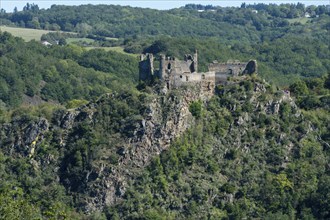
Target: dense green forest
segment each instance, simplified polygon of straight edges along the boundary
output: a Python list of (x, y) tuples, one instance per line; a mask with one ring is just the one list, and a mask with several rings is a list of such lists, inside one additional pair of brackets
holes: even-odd
[[(324, 219), (329, 218), (329, 168), (327, 164), (329, 160), (330, 123), (329, 112), (329, 77), (312, 81), (302, 81), (291, 86), (291, 90), (295, 95), (302, 110), (291, 101), (283, 99), (283, 92), (255, 77), (226, 86), (218, 86), (216, 95), (205, 104), (197, 101), (191, 104), (190, 110), (195, 118), (191, 128), (173, 143), (170, 148), (154, 158), (146, 169), (130, 169), (130, 175), (134, 177), (128, 184), (126, 192), (120, 202), (103, 210), (103, 214), (99, 212), (94, 213), (90, 218), (129, 219), (172, 219), (185, 218), (238, 219), (246, 217), (270, 219), (289, 219), (293, 218)], [(103, 163), (110, 172), (118, 166), (126, 140), (135, 135), (136, 124), (144, 117), (150, 99), (156, 95), (151, 88), (140, 91), (133, 89), (104, 97), (81, 108), (71, 131), (60, 119), (67, 114), (65, 109), (61, 108), (54, 109), (50, 117), (53, 128), (47, 131), (44, 119), (49, 112), (31, 108), (24, 108), (13, 113), (9, 123), (1, 125), (2, 164), (1, 178), (7, 180), (1, 184), (0, 198), (6, 205), (1, 207), (0, 211), (5, 217), (24, 216), (51, 218), (56, 217), (81, 218), (82, 214), (76, 211), (82, 209), (90, 185), (99, 188), (102, 184), (102, 176), (96, 172)], [(31, 152), (31, 146), (26, 147), (18, 142), (28, 143), (31, 138), (28, 133), (36, 129), (41, 134), (35, 139), (36, 150)], [(267, 107), (271, 102), (281, 103), (277, 113)], [(306, 105), (305, 93), (301, 94), (304, 89), (309, 98), (319, 105)], [(174, 95), (179, 99), (184, 98), (179, 90), (167, 95), (170, 100)], [(66, 144), (59, 144), (61, 139), (67, 132)], [(88, 121), (92, 111), (93, 123)], [(22, 207), (19, 211), (13, 211), (16, 206)], [(261, 88), (262, 92), (256, 92), (255, 88)], [(43, 138), (38, 143), (38, 137)], [(90, 176), (86, 181), (86, 174)]]
[[(7, 33), (1, 33), (0, 52), (1, 67), (0, 74), (1, 79), (0, 95), (3, 105), (10, 107), (16, 107), (23, 103), (27, 96), (32, 97), (40, 97), (44, 100), (58, 102), (64, 104), (69, 101), (75, 99), (89, 100), (107, 92), (120, 89), (122, 82), (136, 84), (138, 76), (138, 59), (131, 56), (110, 51), (98, 50), (87, 50), (75, 45), (45, 47), (39, 43), (34, 41), (26, 43), (22, 40), (14, 37)], [(217, 60), (224, 62), (230, 59), (248, 60), (252, 58), (257, 59), (259, 63), (260, 75), (269, 81), (279, 85), (288, 85), (302, 77), (323, 77), (330, 68), (330, 54), (329, 45), (321, 40), (313, 40), (306, 37), (294, 36), (289, 36), (275, 40), (271, 43), (265, 42), (261, 44), (247, 45), (235, 44), (229, 47), (219, 42), (215, 39), (192, 39), (188, 41), (184, 38), (163, 38), (153, 41), (148, 44), (137, 41), (126, 43), (130, 45), (145, 45), (140, 52), (164, 53), (182, 58), (184, 53), (188, 53), (198, 49), (199, 55), (200, 71), (206, 71), (208, 63)]]
[(1, 85), (0, 90), (0, 95), (1, 103), (8, 107), (16, 107), (23, 103), (25, 96), (33, 97), (37, 96), (46, 101), (64, 104), (69, 101), (75, 99), (81, 99), (90, 100), (108, 92), (121, 89), (121, 85), (124, 81), (127, 85), (137, 82), (137, 75), (138, 59), (131, 56), (109, 51), (99, 50), (92, 50), (88, 51), (78, 46), (70, 45), (65, 47), (57, 46), (48, 48), (35, 41), (26, 43), (21, 39), (15, 38), (8, 33), (0, 33), (0, 62), (1, 66), (0, 73)]
[[(54, 5), (49, 9), (40, 9), (37, 5), (27, 4), (22, 11), (15, 10), (11, 13), (1, 12), (0, 18), (3, 25), (54, 30), (70, 31), (78, 33), (77, 37), (87, 37), (95, 40), (95, 45), (104, 46), (123, 46), (126, 52), (138, 54), (145, 51), (156, 52), (164, 52), (181, 57), (186, 53), (199, 49), (202, 70), (206, 70), (206, 64), (216, 60), (226, 61), (230, 59), (257, 59), (260, 64), (262, 77), (280, 86), (287, 86), (301, 77), (311, 77), (326, 75), (329, 68), (329, 46), (330, 14), (328, 6), (307, 6), (299, 3), (278, 5), (270, 4), (258, 4), (252, 5), (244, 4), (240, 7), (219, 7), (196, 5), (189, 4), (181, 8), (164, 11), (131, 7), (98, 5), (66, 6)], [(57, 40), (61, 42), (70, 35), (55, 36), (51, 34), (42, 38), (53, 42)], [(106, 37), (114, 37), (120, 39), (115, 41)]]
[[(223, 7), (188, 4), (184, 7), (165, 11), (112, 5), (52, 6), (48, 9), (39, 9), (38, 5), (28, 3), (20, 12), (16, 7), (13, 13), (0, 12), (0, 25), (70, 32), (74, 33), (53, 32), (42, 36), (42, 40), (52, 41), (53, 46), (45, 46), (37, 41), (26, 42), (6, 32), (0, 33), (0, 219), (258, 219), (330, 219), (330, 212), (330, 47), (330, 11), (328, 6), (305, 6), (301, 4), (243, 4), (239, 7)], [(199, 71), (207, 71), (207, 64), (215, 60), (222, 62), (233, 60), (247, 61), (253, 59), (258, 60), (258, 74), (238, 79), (229, 79), (228, 85), (218, 85), (213, 96), (207, 100), (199, 98), (197, 89), (189, 86), (163, 94), (162, 82), (156, 81), (149, 85), (138, 81), (138, 53), (164, 54), (182, 59), (184, 54), (191, 53), (198, 49)], [(169, 136), (168, 126), (188, 114), (184, 110), (189, 111), (189, 126), (171, 141), (166, 148), (155, 144), (155, 150), (146, 148), (153, 140)], [(96, 49), (87, 48), (83, 43), (67, 43), (67, 38), (93, 39)], [(121, 47), (126, 53), (104, 50), (102, 47)], [(148, 141), (140, 143), (148, 135)]]
[[(198, 114), (196, 124), (174, 143), (169, 150), (164, 152), (153, 160), (150, 166), (140, 175), (135, 180), (127, 193), (123, 202), (107, 210), (107, 214), (112, 218), (136, 219), (142, 217), (148, 219), (242, 219), (247, 217), (251, 218), (272, 219), (329, 219), (329, 192), (329, 169), (326, 164), (329, 160), (329, 144), (330, 139), (329, 120), (329, 87), (324, 85), (325, 81), (318, 79), (319, 87), (303, 85), (311, 95), (312, 99), (316, 99), (317, 91), (323, 90), (324, 99), (319, 100), (319, 105), (313, 105), (313, 111), (304, 112), (310, 121), (304, 119), (302, 115), (298, 116), (300, 110), (289, 102), (285, 102), (280, 106), (278, 114), (267, 113), (261, 108), (255, 108), (255, 102), (266, 103), (273, 99), (280, 99), (282, 91), (275, 91), (270, 87), (253, 101), (252, 97), (256, 95), (254, 84), (256, 79), (252, 79), (229, 86), (219, 87), (219, 94), (215, 95)], [(301, 107), (308, 108), (305, 104), (301, 103)], [(294, 88), (300, 87), (295, 84)]]
[[(302, 4), (283, 4), (279, 6), (272, 4), (268, 5), (264, 4), (250, 5), (243, 4), (241, 8), (227, 7), (216, 7), (211, 10), (206, 9), (198, 13), (198, 5), (187, 5), (184, 7), (167, 11), (163, 11), (148, 9), (118, 6), (98, 5), (67, 6), (53, 5), (50, 9), (40, 10), (38, 6), (33, 4), (27, 4), (22, 11), (14, 10), (14, 13), (1, 13), (2, 24), (14, 24), (21, 27), (36, 28), (54, 30), (73, 31), (85, 35), (90, 33), (102, 36), (124, 38), (136, 36), (160, 35), (179, 36), (204, 36), (209, 37), (214, 36), (232, 40), (245, 41), (257, 40), (260, 36), (260, 30), (277, 28), (275, 29), (284, 30), (291, 24), (287, 19), (304, 17), (306, 12), (312, 17), (321, 17), (329, 15), (329, 10), (324, 6), (310, 6), (306, 7)], [(253, 35), (248, 33), (255, 30)], [(257, 9), (258, 13), (253, 12)]]

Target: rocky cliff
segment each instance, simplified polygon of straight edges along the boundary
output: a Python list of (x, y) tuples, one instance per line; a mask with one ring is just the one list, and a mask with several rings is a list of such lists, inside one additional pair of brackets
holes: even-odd
[[(105, 94), (96, 101), (76, 109), (62, 110), (55, 111), (51, 121), (44, 118), (34, 117), (18, 117), (11, 122), (1, 125), (1, 147), (7, 149), (8, 154), (28, 158), (36, 169), (44, 169), (44, 166), (52, 166), (57, 178), (75, 198), (79, 197), (78, 202), (84, 211), (88, 213), (101, 209), (106, 205), (115, 204), (125, 193), (128, 182), (156, 156), (169, 147), (172, 141), (179, 136), (193, 124), (194, 119), (189, 110), (190, 103), (199, 100), (207, 100), (213, 95), (207, 91), (187, 86), (184, 90), (166, 91), (160, 89), (151, 93), (135, 95), (129, 94)], [(97, 151), (98, 156), (91, 159), (90, 152), (83, 152), (80, 148), (85, 144), (84, 140), (89, 138), (93, 136), (92, 144), (88, 142), (87, 151)], [(137, 100), (140, 110), (128, 113), (123, 111), (132, 104), (130, 98)], [(39, 157), (40, 151), (46, 146), (50, 145), (59, 152), (55, 154), (47, 152), (45, 157)], [(106, 137), (105, 143), (93, 135), (99, 128)], [(79, 164), (77, 157), (70, 154), (82, 155), (82, 169), (75, 170)], [(120, 114), (114, 116), (113, 111)], [(105, 113), (104, 109), (108, 109)]]
[[(247, 143), (246, 136), (251, 134), (250, 130), (257, 129), (258, 135), (266, 134), (272, 136), (272, 130), (279, 130), (280, 134), (275, 141), (280, 144), (285, 140), (284, 157), (280, 165), (284, 168), (288, 162), (289, 154), (293, 146), (293, 142), (279, 124), (267, 121), (267, 115), (274, 115), (275, 118), (282, 117), (286, 107), (297, 120), (302, 117), (294, 102), (285, 91), (277, 91), (274, 96), (268, 91), (272, 88), (265, 83), (257, 80), (237, 81), (225, 86), (221, 86), (216, 89), (218, 99), (212, 101), (209, 107), (209, 101), (213, 94), (198, 87), (189, 85), (176, 90), (168, 91), (154, 88), (153, 92), (131, 92), (116, 94), (105, 94), (96, 101), (76, 109), (59, 110), (54, 113), (51, 120), (36, 117), (32, 118), (19, 117), (14, 119), (11, 123), (1, 125), (1, 146), (10, 155), (27, 158), (36, 170), (42, 171), (50, 168), (56, 182), (64, 186), (78, 208), (87, 213), (91, 213), (117, 203), (121, 201), (127, 189), (143, 169), (150, 163), (151, 159), (170, 147), (171, 143), (195, 124), (195, 119), (189, 110), (191, 103), (200, 100), (204, 103), (206, 109), (213, 108), (214, 102), (227, 109), (216, 113), (216, 117), (225, 118), (230, 111), (232, 115), (225, 123), (223, 128), (214, 128), (223, 137), (214, 142), (214, 146), (227, 146), (222, 150), (225, 156), (233, 149), (240, 149), (245, 152), (251, 151), (251, 143)], [(260, 127), (260, 123), (267, 124), (272, 127)], [(209, 119), (211, 128), (215, 116)], [(208, 112), (203, 120), (208, 120), (207, 117), (211, 117)], [(310, 126), (304, 135), (312, 130)]]
[[(118, 164), (110, 168), (106, 162), (108, 158), (103, 158), (103, 162), (96, 167), (98, 177), (101, 177), (96, 181), (91, 181), (88, 185), (88, 190), (97, 196), (90, 197), (86, 202), (86, 211), (89, 212), (97, 209), (101, 209), (106, 205), (110, 205), (116, 203), (125, 193), (128, 182), (143, 168), (148, 165), (151, 159), (169, 147), (172, 141), (186, 131), (193, 123), (194, 119), (189, 110), (189, 106), (191, 102), (201, 99), (208, 99), (210, 94), (206, 94), (198, 90), (194, 89), (192, 90), (179, 90), (174, 93), (159, 95), (154, 96), (146, 106), (140, 118), (136, 120), (130, 120), (123, 128), (121, 132), (129, 134), (120, 142), (122, 143), (116, 153), (119, 154)], [(99, 102), (110, 97), (105, 95)], [(100, 182), (103, 187), (100, 188)]]

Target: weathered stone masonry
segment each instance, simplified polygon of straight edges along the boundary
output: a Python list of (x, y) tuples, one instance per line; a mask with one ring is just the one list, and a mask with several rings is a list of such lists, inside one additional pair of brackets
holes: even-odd
[(214, 61), (208, 65), (208, 72), (198, 72), (198, 54), (196, 50), (193, 56), (188, 54), (184, 56), (184, 60), (180, 60), (174, 57), (165, 57), (164, 55), (160, 55), (159, 70), (154, 70), (154, 58), (153, 54), (141, 55), (141, 59), (139, 65), (139, 80), (145, 81), (157, 78), (164, 82), (168, 90), (169, 89), (175, 88), (188, 83), (195, 83), (201, 85), (206, 89), (212, 90), (216, 85), (224, 83), (227, 81), (228, 77), (244, 75), (245, 74), (251, 74), (257, 72), (257, 63), (254, 59), (246, 63), (242, 63), (239, 61), (228, 61), (225, 63), (219, 63)]

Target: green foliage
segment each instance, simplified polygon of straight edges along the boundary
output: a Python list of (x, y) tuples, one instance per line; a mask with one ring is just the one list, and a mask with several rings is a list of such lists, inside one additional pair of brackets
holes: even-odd
[(138, 77), (138, 73), (137, 69), (138, 65), (138, 61), (136, 57), (129, 56), (119, 53), (112, 51), (106, 51), (99, 49), (94, 50), (90, 50), (83, 53), (78, 61), (79, 64), (85, 67), (90, 68), (90, 67), (96, 70), (110, 73), (114, 73), (117, 76), (126, 79), (130, 79), (133, 81), (137, 81)]
[(86, 100), (81, 100), (73, 99), (75, 100), (71, 100), (67, 102), (66, 107), (66, 108), (71, 109), (71, 108), (75, 108), (79, 107), (88, 103), (88, 101)]
[[(301, 18), (307, 12), (314, 18), (317, 16), (321, 17), (329, 14), (325, 6), (311, 7), (306, 7), (302, 4), (297, 4), (284, 4), (278, 5), (272, 4), (268, 5), (264, 4), (248, 5), (244, 7), (230, 8), (189, 5), (184, 7), (167, 11), (156, 11), (151, 9), (147, 9), (110, 5), (87, 5), (75, 6), (53, 5), (50, 9), (44, 10), (24, 10), (9, 14), (6, 13), (0, 14), (4, 20), (18, 25), (30, 27), (56, 30), (60, 29), (66, 31), (75, 31), (82, 35), (91, 33), (96, 35), (114, 37), (114, 36), (129, 37), (160, 35), (181, 36), (185, 35), (194, 36), (223, 36), (225, 31), (220, 28), (230, 25), (234, 28), (229, 34), (230, 38), (235, 38), (234, 34), (241, 31), (244, 39), (251, 37), (241, 30), (251, 30), (262, 31), (271, 28), (284, 28), (289, 26), (291, 21), (292, 25), (300, 27), (301, 23), (294, 23), (291, 18)], [(258, 10), (260, 13), (253, 13), (253, 10)], [(206, 10), (202, 12), (196, 11), (199, 10)]]
[(329, 99), (330, 91), (326, 83), (328, 79), (325, 77), (321, 77), (323, 78), (313, 78), (305, 79), (304, 81), (300, 81), (295, 83), (290, 86), (290, 90), (293, 91), (293, 95), (295, 95), (297, 99), (297, 102), (300, 107), (304, 109), (309, 110), (320, 108), (324, 108), (328, 110), (329, 110)]
[(9, 157), (4, 153), (7, 149), (1, 149), (0, 154), (0, 160), (1, 164), (0, 171), (0, 177), (4, 180), (0, 184), (0, 219), (36, 219), (51, 218), (60, 219), (64, 218), (75, 219), (80, 219), (81, 215), (73, 211), (68, 204), (68, 200), (63, 187), (59, 185), (53, 172), (54, 166), (51, 164), (41, 170), (37, 171), (26, 158), (12, 158), (13, 155)]
[[(255, 41), (248, 44), (242, 42), (223, 42), (216, 38), (194, 38), (187, 40), (186, 37), (161, 37), (153, 42), (148, 42), (149, 46), (145, 47), (144, 51), (153, 52), (159, 52), (158, 50), (154, 50), (154, 46), (159, 44), (159, 42), (164, 42), (166, 50), (161, 52), (168, 55), (174, 56), (180, 59), (187, 53), (192, 54), (197, 48), (198, 54), (199, 71), (207, 71), (207, 65), (214, 60), (221, 62), (226, 62), (235, 59), (243, 61), (247, 61), (251, 59), (256, 59), (258, 63), (258, 71), (261, 76), (269, 81), (281, 86), (288, 86), (302, 77), (315, 77), (324, 76), (330, 68), (330, 64), (327, 58), (330, 56), (327, 43), (324, 43), (323, 38), (292, 34), (286, 34), (284, 32), (282, 37), (257, 43)], [(134, 44), (141, 45), (145, 44), (145, 40), (137, 40)], [(141, 49), (140, 53), (144, 52)]]
[[(217, 7), (212, 11), (197, 12), (196, 7), (187, 7), (165, 11), (129, 7), (100, 5), (96, 6), (89, 5), (79, 6), (54, 6), (46, 10), (33, 11), (29, 10), (11, 14), (4, 14), (4, 19), (16, 24), (33, 22), (37, 18), (41, 28), (51, 29), (55, 26), (67, 31), (75, 31), (84, 35), (91, 33), (88, 37), (99, 38), (104, 42), (104, 36), (121, 38), (125, 47), (125, 51), (137, 53), (147, 52), (160, 53), (181, 57), (186, 53), (193, 53), (196, 48), (200, 53), (199, 59), (201, 71), (206, 71), (206, 64), (216, 59), (223, 61), (230, 59), (256, 59), (259, 64), (259, 72), (268, 80), (280, 85), (287, 86), (301, 77), (320, 76), (327, 74), (329, 67), (329, 48), (327, 28), (329, 13), (324, 6), (313, 7), (300, 4), (283, 4), (279, 6), (272, 4), (258, 4), (237, 8), (227, 8)], [(306, 18), (309, 22), (295, 23), (291, 19), (304, 19), (305, 13), (310, 14), (312, 18)], [(253, 9), (259, 11), (259, 13), (253, 13)], [(186, 36), (190, 36), (188, 41)], [(198, 6), (197, 8), (206, 8)]]
[(202, 111), (202, 105), (201, 101), (194, 101), (196, 102), (192, 102), (189, 107), (189, 111), (190, 111), (192, 115), (198, 119), (201, 117)]
[[(256, 78), (248, 78), (244, 81), (222, 86), (218, 94), (213, 97), (204, 106), (200, 100), (191, 103), (190, 112), (199, 118), (191, 128), (173, 142), (170, 148), (155, 157), (145, 169), (132, 169), (130, 175), (136, 176), (128, 185), (122, 201), (106, 210), (107, 218), (118, 219), (133, 218), (162, 219), (203, 218), (207, 215), (210, 219), (223, 218), (235, 219), (240, 218), (327, 218), (327, 170), (326, 165), (329, 157), (326, 142), (322, 139), (328, 136), (329, 113), (324, 109), (316, 109), (312, 111), (304, 112), (306, 119), (296, 115), (297, 109), (290, 101), (283, 98), (286, 94), (281, 91), (254, 91), (254, 85), (260, 87), (260, 80)], [(23, 147), (10, 151), (10, 146), (15, 140), (15, 134), (7, 135), (1, 131), (0, 138), (2, 146), (0, 154), (0, 176), (21, 189), (23, 193), (20, 200), (15, 200), (2, 212), (7, 213), (19, 202), (22, 212), (33, 213), (41, 218), (64, 218), (79, 219), (80, 215), (70, 209), (73, 205), (79, 211), (81, 202), (86, 199), (85, 190), (92, 184), (100, 184), (101, 175), (99, 169), (105, 162), (108, 170), (118, 167), (127, 149), (127, 138), (141, 137), (136, 131), (144, 117), (147, 102), (152, 95), (132, 90), (102, 95), (95, 103), (90, 103), (81, 108), (76, 121), (70, 130), (62, 130), (61, 125), (57, 118), (63, 118), (67, 112), (62, 109), (52, 109), (53, 129), (44, 135), (44, 139), (36, 144), (36, 151), (32, 157), (28, 157), (29, 151)], [(48, 111), (48, 110), (20, 108), (12, 112), (10, 124), (15, 131), (38, 122), (39, 112)], [(270, 100), (282, 100), (278, 114), (264, 111)], [(68, 132), (64, 149), (59, 144), (64, 131)], [(9, 199), (8, 192), (16, 188), (8, 187), (2, 193), (3, 198)], [(47, 166), (39, 167), (29, 162), (31, 158)], [(322, 82), (316, 82), (315, 90), (321, 91)], [(96, 213), (94, 218), (105, 218), (104, 214)], [(73, 100), (73, 105), (82, 101)], [(182, 98), (177, 90), (176, 97)], [(89, 120), (93, 113), (93, 121)], [(311, 131), (311, 127), (319, 128)]]
[(59, 45), (66, 45), (66, 39), (72, 35), (68, 34), (67, 34), (63, 32), (50, 32), (46, 34), (43, 34), (41, 37), (41, 41), (46, 41), (54, 45), (58, 44)]
[(36, 42), (32, 42), (26, 43), (19, 39), (13, 37), (6, 32), (0, 34), (0, 48), (1, 53), (0, 62), (1, 67), (0, 72), (0, 100), (9, 107), (16, 107), (26, 100), (25, 95), (35, 99), (41, 98), (46, 101), (56, 101), (62, 103), (75, 99), (81, 99), (90, 100), (110, 91), (122, 89), (120, 82), (125, 81), (129, 84), (137, 79), (137, 59), (131, 57), (126, 55), (113, 52), (107, 52), (100, 50), (83, 51), (83, 49), (77, 46), (54, 46), (50, 48), (44, 46)]
[[(329, 155), (324, 147), (327, 145), (317, 140), (314, 131), (308, 133), (308, 122), (295, 115), (295, 107), (284, 101), (280, 105), (280, 114), (265, 113), (262, 109), (254, 108), (250, 111), (246, 111), (247, 115), (243, 123), (237, 125), (238, 118), (243, 114), (233, 107), (239, 103), (243, 106), (247, 101), (254, 106), (259, 101), (254, 97), (263, 92), (254, 92), (248, 81), (237, 85), (231, 85), (223, 86), (219, 95), (212, 98), (203, 111), (204, 120), (199, 120), (192, 128), (174, 142), (170, 148), (154, 159), (150, 165), (140, 176), (136, 178), (123, 202), (111, 208), (122, 218), (136, 218), (144, 216), (151, 209), (152, 216), (156, 218), (162, 209), (162, 216), (170, 215), (176, 219), (186, 218), (227, 218), (231, 219), (252, 218), (275, 219), (310, 218), (325, 218), (328, 214), (326, 205), (327, 197), (326, 192), (321, 198), (311, 197), (314, 191), (317, 196), (319, 191), (325, 190), (325, 180), (318, 186), (319, 177), (326, 178), (326, 162)], [(269, 99), (273, 99), (275, 94), (268, 90), (261, 105), (266, 105)], [(283, 92), (278, 91), (277, 98), (283, 97)], [(247, 96), (251, 92), (252, 99)], [(315, 125), (320, 128), (325, 125)], [(145, 197), (151, 193), (152, 197)], [(312, 119), (316, 122), (320, 119)]]
[[(329, 68), (328, 13), (325, 7), (306, 7), (301, 4), (266, 5), (262, 4), (250, 5), (242, 4), (242, 8), (228, 8), (192, 5), (167, 11), (115, 6), (54, 6), (46, 10), (41, 10), (35, 5), (27, 4), (23, 11), (10, 14), (0, 13), (1, 21), (25, 27), (72, 31), (96, 40), (103, 46), (108, 42), (105, 36), (123, 38), (108, 44), (126, 47), (125, 51), (137, 53), (143, 52), (162, 53), (180, 58), (186, 53), (193, 53), (197, 48), (199, 55), (199, 71), (207, 71), (207, 64), (217, 59), (222, 63), (230, 59), (257, 60), (260, 75), (279, 85), (290, 86), (291, 95), (296, 97), (298, 106), (304, 109), (301, 116), (300, 111), (284, 93), (266, 85), (267, 92), (254, 91), (255, 86), (261, 82), (256, 75), (247, 77), (245, 81), (232, 81), (227, 85), (217, 86), (217, 94), (204, 104), (200, 101), (192, 102), (188, 109), (197, 120), (185, 133), (171, 143), (171, 147), (153, 159), (146, 168), (128, 170), (134, 179), (128, 183), (121, 202), (105, 209), (106, 217), (112, 219), (299, 219), (329, 219), (329, 183), (328, 172), (330, 131), (329, 106)], [(119, 167), (127, 151), (127, 138), (143, 138), (143, 120), (146, 116), (146, 103), (153, 97), (152, 88), (141, 83), (135, 91), (133, 84), (137, 82), (138, 64), (137, 58), (120, 53), (97, 50), (88, 51), (76, 45), (46, 47), (35, 41), (27, 43), (6, 33), (0, 33), (0, 177), (0, 218), (13, 219), (23, 218), (34, 219), (80, 219), (84, 217), (76, 212), (94, 191), (85, 196), (86, 189), (103, 186), (102, 178)], [(34, 127), (40, 122), (40, 118), (46, 118), (50, 124), (46, 131), (38, 136), (31, 135), (29, 142), (22, 134), (35, 132)], [(61, 120), (77, 112), (71, 109), (67, 111), (51, 102), (63, 104), (68, 108), (81, 107), (72, 128)], [(50, 102), (32, 107), (20, 105), (29, 99), (39, 99)], [(68, 37), (58, 33), (45, 35), (43, 39), (56, 41)], [(272, 103), (279, 100), (279, 114), (274, 113)], [(306, 12), (313, 15), (306, 23), (300, 18)], [(104, 213), (94, 213), (90, 218), (105, 219)], [(164, 113), (171, 111), (170, 106), (165, 106)], [(171, 96), (180, 96), (178, 92), (172, 91)], [(162, 124), (168, 119), (165, 114)], [(196, 9), (206, 10), (199, 13)]]
[(15, 189), (2, 188), (0, 192), (0, 205), (1, 203), (0, 212), (0, 218), (3, 219), (40, 219), (41, 217), (40, 211), (38, 207), (32, 204), (31, 202), (24, 198), (24, 194), (22, 189), (17, 187), (13, 188)]
[[(83, 190), (87, 183), (98, 178), (99, 160), (101, 156), (106, 157), (108, 166), (116, 166), (121, 156), (119, 150), (124, 144), (124, 139), (119, 136), (131, 135), (135, 129), (134, 125), (141, 122), (142, 118), (140, 114), (144, 113), (144, 99), (135, 91), (121, 91), (109, 98), (106, 94), (98, 99), (97, 104), (98, 111), (95, 115), (95, 120), (99, 122), (92, 126), (87, 119), (91, 113), (89, 104), (80, 108), (82, 112), (78, 115), (79, 121), (69, 132), (66, 145), (62, 148), (61, 140), (64, 131), (61, 127), (61, 120), (69, 111), (55, 105), (45, 104), (38, 106), (17, 108), (12, 112), (6, 124), (0, 124), (0, 178), (4, 180), (0, 184), (0, 201), (7, 204), (0, 207), (1, 218), (19, 219), (25, 216), (29, 219), (81, 219), (83, 215), (77, 213), (74, 209), (80, 210), (78, 204), (82, 201), (68, 193), (80, 193), (83, 199)], [(25, 145), (19, 144), (12, 151), (10, 146), (14, 145), (17, 135), (16, 131), (21, 134)], [(81, 104), (85, 100), (73, 100), (70, 105)], [(98, 219), (105, 215), (96, 213), (92, 216)], [(42, 117), (48, 117), (48, 123), (42, 124)], [(9, 129), (14, 132), (7, 133), (4, 129)], [(166, 181), (160, 184), (166, 188)], [(48, 124), (55, 127), (49, 129)], [(159, 176), (161, 181), (165, 177)], [(31, 148), (35, 149), (32, 154)], [(153, 216), (151, 211), (148, 215)]]
[(147, 53), (157, 54), (160, 53), (164, 53), (168, 52), (170, 46), (168, 41), (165, 39), (159, 39), (161, 40), (157, 40), (149, 47), (147, 48), (142, 52)]
[(290, 86), (290, 91), (293, 93), (298, 96), (307, 95), (308, 95), (308, 90), (307, 86), (305, 82), (300, 80), (301, 81), (299, 81), (295, 83)]

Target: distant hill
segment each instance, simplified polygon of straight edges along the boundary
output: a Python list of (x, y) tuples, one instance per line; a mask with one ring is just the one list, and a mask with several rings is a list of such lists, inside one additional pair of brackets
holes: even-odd
[(22, 104), (24, 95), (31, 97), (36, 96), (46, 101), (52, 101), (64, 104), (73, 99), (81, 99), (90, 100), (114, 89), (121, 89), (121, 81), (128, 85), (137, 81), (138, 75), (138, 61), (137, 57), (112, 51), (107, 52), (103, 50), (86, 50), (76, 45), (62, 46), (56, 45), (49, 47), (43, 45), (37, 41), (25, 42), (20, 38), (14, 37), (7, 32), (0, 32), (0, 62), (1, 66), (0, 71), (0, 99), (8, 107), (16, 107)]
[[(243, 3), (241, 7), (215, 7), (189, 4), (184, 7), (165, 11), (124, 6), (106, 5), (91, 5), (71, 6), (53, 5), (50, 9), (44, 10), (30, 4), (22, 11), (0, 14), (2, 24), (24, 27), (52, 30), (70, 31), (78, 33), (81, 40), (77, 39), (68, 41), (82, 46), (124, 48), (125, 52), (137, 54), (149, 51), (151, 47), (160, 40), (167, 43), (166, 50), (152, 52), (161, 53), (166, 53), (180, 57), (186, 53), (197, 49), (201, 51), (201, 68), (206, 69), (206, 64), (216, 59), (223, 61), (230, 59), (257, 59), (261, 66), (263, 77), (281, 86), (287, 86), (292, 82), (302, 77), (323, 76), (330, 70), (329, 56), (330, 46), (329, 39), (330, 23), (329, 10), (324, 6), (310, 6), (306, 7), (302, 4), (292, 4), (271, 5), (264, 4), (248, 5)], [(115, 41), (108, 37), (116, 37)], [(85, 41), (86, 37), (91, 40)]]
[(12, 24), (23, 27), (52, 30), (73, 31), (82, 34), (93, 34), (103, 36), (123, 38), (138, 36), (156, 36), (158, 35), (196, 37), (219, 37), (229, 40), (246, 41), (250, 42), (259, 41), (261, 36), (259, 32), (271, 29), (277, 29), (281, 32), (289, 26), (288, 19), (304, 17), (307, 12), (314, 17), (310, 19), (329, 14), (325, 6), (313, 7), (306, 7), (301, 4), (287, 4), (278, 6), (272, 5), (259, 4), (257, 5), (245, 5), (240, 8), (204, 7), (205, 10), (197, 10), (202, 7), (191, 5), (182, 8), (165, 11), (124, 6), (106, 5), (92, 5), (70, 6), (53, 5), (50, 9), (45, 10), (41, 10), (36, 6), (25, 7), (25, 10), (12, 13), (5, 13), (0, 15), (3, 24)]

